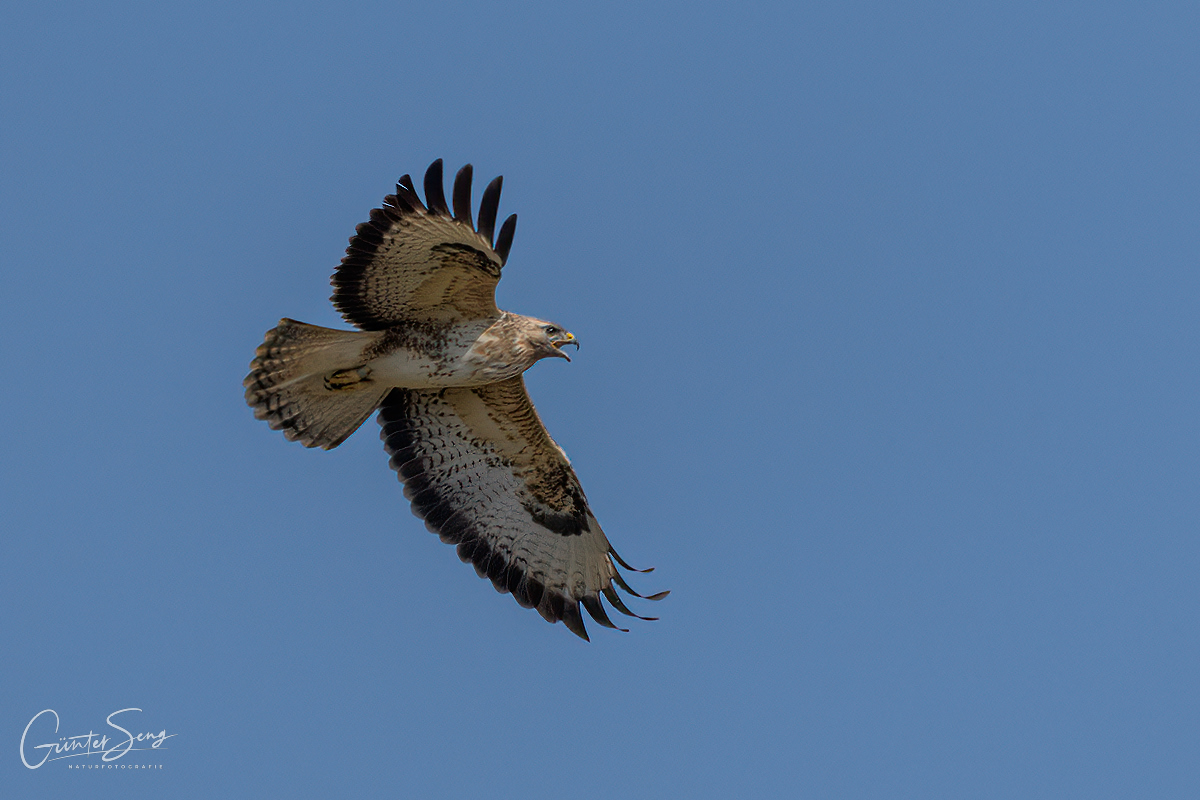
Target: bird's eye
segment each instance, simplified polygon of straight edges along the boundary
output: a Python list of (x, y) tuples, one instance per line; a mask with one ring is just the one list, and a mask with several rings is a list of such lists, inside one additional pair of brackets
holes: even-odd
[(561, 331), (557, 327), (553, 326), (548, 326), (544, 329), (547, 335), (556, 335)]

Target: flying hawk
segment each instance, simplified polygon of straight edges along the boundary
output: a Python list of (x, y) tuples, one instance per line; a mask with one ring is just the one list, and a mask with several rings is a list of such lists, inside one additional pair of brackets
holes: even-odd
[(543, 357), (569, 358), (562, 347), (579, 343), (573, 334), (551, 322), (498, 310), (494, 293), (513, 240), (517, 215), (507, 217), (493, 243), (502, 179), (498, 177), (483, 191), (477, 227), (471, 219), (472, 166), (466, 165), (455, 176), (450, 209), (444, 196), (442, 162), (439, 158), (425, 172), (423, 205), (408, 174), (357, 229), (332, 279), (334, 307), (359, 331), (336, 330), (284, 319), (265, 335), (242, 385), (256, 417), (307, 447), (335, 448), (377, 410), (383, 443), (415, 514), (500, 591), (587, 640), (580, 603), (599, 624), (616, 629), (601, 604), (601, 594), (621, 613), (644, 619), (627, 608), (612, 584), (635, 596), (615, 565), (635, 571), (615, 552), (592, 513), (568, 459), (543, 426), (525, 389), (522, 373)]

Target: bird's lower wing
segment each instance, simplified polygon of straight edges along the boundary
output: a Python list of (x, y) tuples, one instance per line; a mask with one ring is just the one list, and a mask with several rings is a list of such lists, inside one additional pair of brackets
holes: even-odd
[(439, 391), (394, 389), (380, 406), (381, 436), (414, 511), (444, 542), (456, 544), (460, 559), (472, 563), (480, 576), (490, 578), (499, 592), (511, 592), (520, 605), (535, 608), (550, 622), (562, 621), (570, 630), (587, 639), (580, 604), (602, 625), (613, 627), (599, 599), (602, 594), (620, 612), (633, 616), (617, 594), (613, 584), (637, 596), (618, 572), (614, 561), (629, 568), (614, 551), (590, 510), (570, 463), (545, 430), (529, 398), (521, 377), (482, 387)]

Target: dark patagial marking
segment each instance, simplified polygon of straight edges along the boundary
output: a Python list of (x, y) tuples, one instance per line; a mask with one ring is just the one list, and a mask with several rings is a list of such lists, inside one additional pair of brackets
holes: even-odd
[(442, 263), (449, 262), (468, 265), (490, 276), (498, 279), (500, 275), (500, 269), (485, 254), (477, 249), (464, 244), (447, 242), (431, 247), (431, 252), (441, 257)]
[(523, 503), (523, 507), (529, 512), (534, 521), (551, 531), (563, 535), (579, 535), (585, 532), (588, 528), (586, 515), (579, 511), (557, 511), (539, 503)]

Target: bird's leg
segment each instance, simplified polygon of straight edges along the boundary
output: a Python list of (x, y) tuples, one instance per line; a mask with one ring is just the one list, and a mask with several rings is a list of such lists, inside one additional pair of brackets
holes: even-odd
[(338, 370), (326, 376), (324, 382), (325, 388), (332, 391), (355, 388), (361, 383), (370, 381), (371, 370), (369, 366), (361, 365), (353, 368)]

